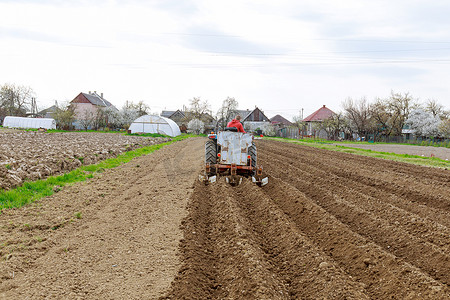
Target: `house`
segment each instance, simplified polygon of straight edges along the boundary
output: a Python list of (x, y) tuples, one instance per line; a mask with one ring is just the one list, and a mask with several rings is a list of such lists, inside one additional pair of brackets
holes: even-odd
[(171, 119), (172, 120), (179, 126), (182, 126), (185, 122), (186, 124), (186, 115), (180, 110), (173, 111), (169, 111), (163, 110), (160, 115), (160, 116)]
[(264, 114), (264, 112), (257, 107), (253, 110), (236, 110), (234, 115), (231, 117), (233, 118), (237, 115), (241, 115), (241, 122), (243, 125), (245, 131), (257, 131), (259, 130), (263, 132), (268, 131), (272, 131), (270, 119)]
[(310, 115), (303, 119), (303, 120), (307, 125), (306, 124), (307, 130), (306, 135), (313, 136), (321, 138), (327, 138), (328, 136), (325, 130), (318, 128), (317, 124), (318, 125), (325, 120), (333, 116), (335, 113), (324, 105), (322, 107)]
[(288, 120), (280, 115), (276, 115), (270, 119), (273, 127), (275, 131), (275, 135), (280, 137), (289, 138), (295, 138), (295, 139), (299, 138), (299, 129), (292, 123)]
[[(193, 119), (194, 118), (192, 114), (190, 113), (191, 112), (178, 110), (174, 111), (169, 111), (163, 110), (160, 115), (164, 117), (168, 118), (174, 121), (179, 126), (181, 131), (184, 132), (189, 121)], [(215, 130), (216, 122), (215, 118), (210, 114), (208, 113), (202, 113), (200, 117), (199, 117), (204, 123), (205, 129), (205, 133)]]
[(54, 118), (54, 114), (57, 110), (58, 108), (56, 104), (52, 106), (43, 110), (39, 111), (37, 114), (38, 117), (47, 118)]
[[(99, 125), (96, 119), (99, 110), (109, 109), (113, 111), (118, 111), (118, 109), (103, 97), (103, 92), (99, 95), (95, 90), (94, 92), (84, 93), (82, 92), (78, 95), (70, 102), (74, 109), (75, 117), (76, 121), (74, 123), (75, 129), (86, 129), (97, 128)], [(104, 121), (105, 125), (109, 124), (106, 116), (106, 119), (100, 121)]]
[(240, 115), (242, 116), (241, 121), (243, 123), (245, 131), (256, 131), (260, 130), (262, 132), (257, 132), (259, 133), (263, 132), (266, 135), (269, 130), (272, 131), (272, 128), (270, 120), (258, 107), (254, 107), (256, 108), (245, 116)]
[(289, 121), (280, 115), (277, 115), (273, 117), (270, 120), (272, 124), (277, 126), (280, 127), (286, 127), (294, 125)]

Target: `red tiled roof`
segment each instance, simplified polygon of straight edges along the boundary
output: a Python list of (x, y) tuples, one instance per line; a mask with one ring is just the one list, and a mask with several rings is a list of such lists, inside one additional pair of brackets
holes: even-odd
[(335, 113), (329, 109), (324, 105), (322, 107), (307, 117), (302, 120), (305, 122), (318, 121), (322, 121), (330, 117)]

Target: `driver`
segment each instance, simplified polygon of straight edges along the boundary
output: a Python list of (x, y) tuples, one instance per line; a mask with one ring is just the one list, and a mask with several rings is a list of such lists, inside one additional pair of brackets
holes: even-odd
[(240, 132), (245, 133), (243, 126), (240, 122), (241, 118), (241, 116), (240, 115), (236, 115), (235, 119), (234, 119), (226, 125), (228, 126), (226, 127), (236, 127), (239, 133)]

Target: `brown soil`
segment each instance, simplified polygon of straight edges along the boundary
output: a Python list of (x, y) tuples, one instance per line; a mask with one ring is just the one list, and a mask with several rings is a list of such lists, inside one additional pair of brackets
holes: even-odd
[[(257, 141), (259, 160), (269, 176), (269, 184), (261, 188), (246, 180), (238, 187), (230, 187), (222, 177), (217, 183), (205, 186), (197, 180), (203, 158), (204, 139), (189, 139), (166, 147), (148, 156), (137, 159), (88, 182), (67, 188), (55, 195), (25, 208), (5, 211), (0, 217), (1, 240), (0, 281), (0, 297), (19, 299), (26, 298), (137, 299), (450, 299), (450, 171), (422, 167), (273, 141)], [(82, 212), (82, 219), (76, 218), (75, 212)]]
[(442, 299), (450, 297), (450, 212), (450, 175), (448, 171), (421, 167), (272, 141), (261, 141), (257, 143), (260, 161), (270, 177), (269, 184), (261, 189), (247, 181), (237, 188), (225, 184), (222, 178), (217, 184), (205, 186), (197, 182), (189, 207), (189, 217), (183, 222), (184, 238), (181, 245), (184, 264), (165, 299), (370, 299)]
[(177, 256), (179, 240), (183, 237), (179, 227), (182, 219), (187, 216), (186, 207), (203, 158), (204, 139), (190, 139), (169, 145), (147, 156), (134, 159), (130, 163), (108, 171), (90, 181), (68, 187), (50, 197), (20, 209), (4, 210), (0, 217), (0, 299), (154, 299), (164, 294), (180, 267), (180, 262)]

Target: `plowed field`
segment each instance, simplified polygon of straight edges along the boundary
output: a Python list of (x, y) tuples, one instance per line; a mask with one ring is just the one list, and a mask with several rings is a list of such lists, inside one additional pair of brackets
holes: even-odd
[(169, 298), (176, 299), (326, 299), (382, 299), (443, 299), (449, 297), (450, 271), (450, 172), (443, 170), (426, 168), (277, 142), (258, 142), (259, 159), (270, 178), (269, 185), (260, 188), (246, 181), (239, 187), (228, 186), (223, 181), (207, 186), (197, 183), (191, 199), (189, 216), (184, 223), (184, 239), (181, 244), (184, 264), (172, 286)]
[[(258, 158), (269, 178), (269, 184), (261, 188), (246, 180), (238, 187), (230, 187), (221, 177), (217, 183), (205, 186), (196, 179), (201, 170), (204, 139), (190, 139), (167, 146), (150, 155), (136, 159), (87, 183), (70, 187), (32, 206), (4, 212), (0, 217), (1, 238), (0, 283), (0, 297), (19, 299), (23, 298), (142, 299), (414, 299), (450, 299), (450, 171), (428, 168), (273, 141), (257, 141)], [(82, 219), (72, 218), (77, 210), (82, 212)]]

